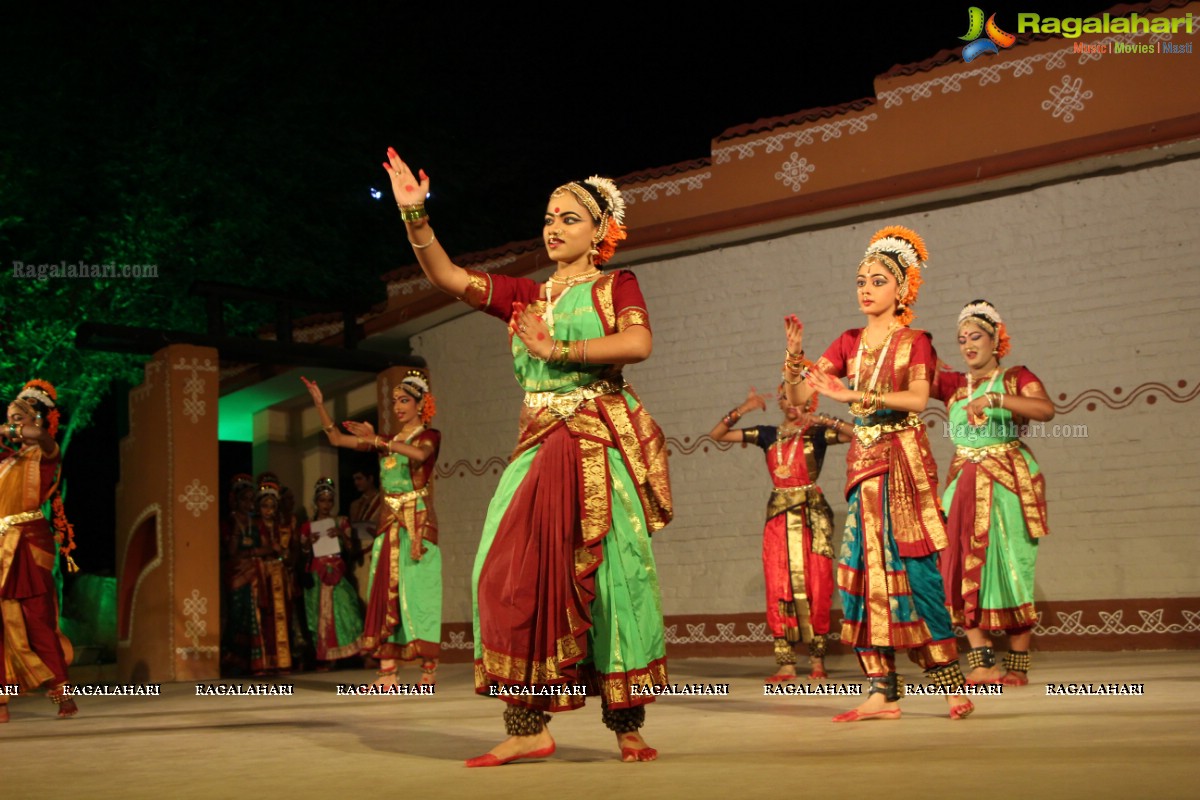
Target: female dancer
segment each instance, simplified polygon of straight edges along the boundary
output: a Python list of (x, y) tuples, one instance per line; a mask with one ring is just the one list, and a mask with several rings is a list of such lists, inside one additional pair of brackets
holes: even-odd
[[(57, 587), (52, 572), (58, 542), (72, 572), (76, 569), (69, 555), (74, 546), (71, 526), (67, 523), (59, 494), (60, 451), (54, 438), (58, 427), (57, 392), (50, 383), (36, 379), (26, 384), (7, 408), (7, 424), (0, 429), (0, 686), (19, 685), (23, 692), (49, 686), (48, 696), (58, 707), (58, 718), (73, 717), (79, 710), (66, 689), (68, 683), (67, 666), (72, 657), (71, 645), (58, 627)], [(56, 533), (52, 534), (41, 508), (51, 497)], [(0, 692), (0, 723), (9, 721), (8, 696)]]
[(440, 444), (440, 432), (426, 427), (436, 411), (425, 370), (412, 369), (393, 390), (393, 404), (397, 433), (390, 439), (377, 435), (370, 423), (346, 422), (348, 434), (337, 431), (323, 405), (323, 395), (315, 382), (304, 379), (331, 445), (380, 453), (381, 486), (384, 493), (381, 524), (372, 548), (368, 585), (368, 604), (359, 646), (361, 654), (381, 660), (378, 685), (396, 685), (397, 660), (412, 661), (421, 658), (422, 684), (435, 684), (441, 638), (442, 584), (441, 555), (437, 543), (438, 528), (433, 508), (432, 479)]
[[(924, 668), (927, 679), (947, 693), (951, 719), (965, 717), (974, 705), (954, 692), (964, 681), (957, 659), (957, 651), (935, 555), (947, 546), (945, 527), (937, 501), (936, 468), (919, 414), (928, 402), (936, 358), (927, 332), (908, 328), (927, 255), (923, 241), (912, 231), (895, 225), (875, 233), (856, 274), (858, 305), (866, 317), (864, 328), (845, 331), (813, 366), (803, 359), (802, 326), (794, 316), (786, 319), (787, 349), (784, 377), (790, 401), (801, 405), (814, 390), (838, 402), (848, 403), (855, 418), (854, 438), (848, 451), (847, 518), (837, 576), (844, 609), (842, 641), (854, 647), (871, 687), (866, 702), (833, 720), (899, 719), (901, 690), (894, 664), (895, 648), (909, 649), (910, 658)], [(838, 378), (848, 376), (853, 388), (846, 388)]]
[[(933, 393), (947, 403), (949, 427), (956, 449), (942, 503), (948, 511), (949, 548), (942, 554), (940, 565), (953, 620), (964, 627), (971, 648), (967, 653), (970, 682), (999, 682), (1016, 686), (1028, 684), (1029, 646), (1037, 617), (1034, 604), (1034, 575), (1039, 539), (1047, 533), (1044, 477), (1030, 450), (1019, 440), (1020, 426), (1029, 420), (1048, 421), (1054, 418), (1054, 407), (1038, 377), (1022, 365), (1001, 369), (1000, 360), (1011, 349), (1007, 329), (995, 308), (983, 299), (965, 305), (958, 318), (958, 341), (968, 372), (939, 371)], [(986, 631), (1007, 631), (1010, 646), (1000, 671)]]
[(290, 670), (292, 665), (289, 631), (289, 613), (285, 572), (277, 522), (279, 489), (276, 483), (265, 482), (257, 488), (256, 502), (257, 517), (248, 528), (242, 528), (226, 544), (231, 563), (230, 576), (230, 624), (233, 630), (233, 644), (240, 658), (254, 675)]
[(833, 589), (832, 511), (817, 484), (828, 444), (849, 441), (852, 426), (840, 420), (814, 417), (818, 395), (813, 394), (804, 412), (788, 403), (782, 390), (777, 403), (785, 416), (781, 426), (757, 426), (736, 430), (732, 428), (742, 416), (756, 409), (766, 410), (766, 400), (751, 387), (745, 401), (726, 415), (709, 434), (714, 441), (751, 443), (763, 449), (773, 484), (763, 535), (763, 563), (767, 603), (767, 620), (773, 636), (777, 672), (765, 679), (769, 682), (793, 681), (796, 676), (794, 644), (803, 640), (808, 644), (812, 680), (828, 677), (824, 665)]
[[(308, 571), (313, 574), (313, 585), (305, 589), (305, 614), (320, 670), (328, 670), (332, 662), (358, 653), (359, 638), (362, 632), (362, 617), (358, 598), (346, 577), (347, 563), (342, 552), (351, 550), (353, 534), (347, 518), (333, 515), (335, 488), (332, 479), (320, 478), (314, 489), (314, 517), (302, 525), (299, 534), (304, 554), (309, 561)], [(320, 537), (337, 541), (337, 549), (320, 547)]]
[(646, 360), (653, 348), (648, 316), (635, 278), (628, 272), (604, 274), (598, 269), (624, 237), (624, 203), (614, 183), (600, 178), (566, 184), (553, 192), (545, 210), (543, 240), (557, 271), (544, 283), (462, 269), (451, 261), (434, 237), (424, 206), (430, 183), (422, 171), (419, 181), (391, 148), (385, 167), (420, 265), (433, 285), (474, 307), (508, 322), (515, 375), (526, 394), (519, 443), (489, 507), (474, 571), (476, 688), (480, 694), (499, 693), (509, 703), (504, 715), (508, 738), (467, 766), (494, 766), (520, 758), (543, 758), (555, 752), (543, 712), (578, 708), (585, 698), (569, 693), (554, 695), (527, 692), (566, 690), (586, 679), (601, 693), (605, 724), (616, 733), (623, 761), (651, 760), (657, 756), (638, 733), (650, 695), (641, 690), (667, 681), (661, 603), (649, 536), (670, 521), (671, 509), (663, 436), (621, 376), (621, 366)]

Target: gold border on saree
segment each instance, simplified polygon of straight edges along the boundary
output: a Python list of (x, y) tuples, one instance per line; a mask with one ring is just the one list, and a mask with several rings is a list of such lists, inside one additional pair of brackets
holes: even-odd
[(0, 517), (0, 538), (4, 535), (10, 527), (27, 522), (44, 519), (43, 513), (39, 510)]

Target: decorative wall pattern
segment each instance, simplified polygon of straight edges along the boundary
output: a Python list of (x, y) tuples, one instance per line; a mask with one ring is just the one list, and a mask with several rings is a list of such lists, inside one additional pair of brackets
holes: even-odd
[(761, 138), (745, 141), (713, 149), (714, 164), (722, 164), (730, 162), (735, 153), (739, 160), (753, 158), (759, 149), (768, 154), (782, 151), (786, 145), (796, 148), (814, 143), (819, 138), (822, 143), (841, 137), (843, 133), (852, 134), (866, 132), (870, 124), (878, 119), (878, 115), (872, 112), (864, 115), (835, 120), (817, 125), (806, 126), (799, 129), (786, 131)]
[(681, 177), (676, 179), (659, 181), (645, 185), (634, 185), (622, 188), (622, 194), (627, 204), (631, 205), (640, 202), (648, 202), (658, 200), (661, 193), (666, 196), (676, 196), (681, 194), (683, 189), (691, 191), (703, 188), (704, 182), (712, 178), (712, 171), (707, 171), (699, 174)]
[[(1147, 405), (1154, 405), (1160, 397), (1175, 403), (1188, 403), (1200, 397), (1200, 381), (1196, 381), (1190, 391), (1176, 391), (1163, 382), (1148, 382), (1140, 384), (1126, 394), (1122, 387), (1115, 387), (1110, 394), (1102, 389), (1087, 389), (1070, 399), (1066, 393), (1060, 393), (1055, 403), (1056, 414), (1063, 415), (1076, 411), (1082, 405), (1087, 412), (1096, 411), (1100, 405), (1112, 410), (1126, 409), (1142, 397)], [(489, 473), (498, 475), (508, 465), (507, 457), (493, 456), (485, 460), (475, 459), (474, 465), (466, 459), (440, 464), (436, 472), (438, 479), (465, 478), (469, 474), (474, 477), (480, 477)], [(688, 456), (708, 452), (709, 447), (724, 452), (740, 444), (715, 441), (706, 434), (695, 438), (688, 436), (680, 438), (668, 436), (666, 440), (670, 455)], [(921, 415), (927, 426), (948, 421), (944, 406), (930, 405)], [(1174, 383), (1179, 390), (1187, 389), (1189, 381), (1181, 378)]]
[(1034, 75), (1035, 66), (1041, 65), (1045, 71), (1052, 71), (1066, 68), (1068, 61), (1083, 65), (1112, 55), (1112, 45), (1118, 43), (1129, 44), (1146, 37), (1152, 45), (1162, 41), (1171, 41), (1172, 35), (1159, 33), (1135, 33), (1114, 35), (1096, 40), (1089, 40), (1088, 45), (1107, 45), (1108, 53), (1090, 52), (1075, 53), (1072, 45), (1048, 52), (1034, 54), (1020, 58), (1007, 59), (968, 70), (946, 75), (941, 75), (919, 83), (879, 92), (878, 99), (882, 101), (885, 109), (902, 105), (906, 101), (917, 101), (931, 98), (936, 90), (941, 94), (960, 92), (965, 82), (976, 81), (979, 88), (999, 83), (1007, 73), (1012, 79)]

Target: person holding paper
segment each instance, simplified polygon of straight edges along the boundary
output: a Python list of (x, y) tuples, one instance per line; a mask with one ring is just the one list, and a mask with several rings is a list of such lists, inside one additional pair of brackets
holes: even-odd
[(334, 661), (358, 654), (358, 639), (362, 632), (362, 615), (358, 598), (346, 577), (347, 561), (343, 557), (343, 548), (350, 550), (352, 532), (347, 518), (333, 515), (335, 488), (333, 480), (324, 476), (317, 481), (314, 491), (314, 514), (312, 520), (303, 524), (299, 531), (302, 550), (310, 557), (308, 569), (313, 578), (312, 585), (304, 589), (305, 614), (320, 671), (328, 670)]

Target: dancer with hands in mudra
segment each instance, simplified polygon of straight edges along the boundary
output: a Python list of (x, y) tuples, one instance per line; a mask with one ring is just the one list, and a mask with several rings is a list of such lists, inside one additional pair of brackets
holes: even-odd
[(664, 437), (621, 375), (621, 366), (645, 361), (653, 349), (649, 318), (635, 277), (627, 271), (602, 273), (599, 269), (624, 237), (624, 201), (612, 181), (596, 177), (563, 185), (552, 193), (543, 217), (543, 243), (556, 271), (544, 283), (464, 269), (454, 264), (434, 236), (424, 204), (430, 181), (422, 171), (418, 180), (392, 149), (386, 167), (409, 239), (425, 275), (436, 287), (508, 323), (515, 378), (525, 393), (518, 444), (489, 507), (473, 574), (476, 692), (500, 696), (507, 704), (504, 717), (508, 739), (466, 764), (477, 768), (552, 755), (556, 746), (546, 726), (547, 713), (579, 708), (585, 700), (577, 691), (601, 695), (604, 723), (615, 732), (622, 761), (650, 761), (658, 755), (639, 734), (653, 687), (667, 682), (662, 611), (650, 535), (665, 526), (672, 516)]
[(926, 681), (946, 692), (952, 720), (967, 716), (975, 706), (955, 691), (964, 683), (937, 562), (937, 552), (948, 546), (945, 525), (937, 500), (937, 470), (920, 416), (929, 399), (936, 359), (928, 333), (908, 328), (927, 256), (923, 240), (911, 230), (894, 225), (875, 233), (854, 277), (859, 308), (865, 316), (864, 327), (845, 331), (814, 364), (804, 357), (802, 324), (794, 315), (785, 319), (787, 346), (783, 377), (790, 403), (804, 404), (814, 391), (840, 403), (847, 403), (854, 418), (854, 434), (847, 456), (847, 519), (841, 547), (837, 580), (843, 604), (842, 642), (854, 648), (871, 688), (866, 702), (834, 718), (837, 722), (899, 718), (903, 684), (896, 673), (895, 649), (908, 649), (910, 658), (925, 670)]
[(817, 482), (828, 445), (849, 441), (850, 424), (815, 414), (818, 397), (814, 392), (803, 410), (789, 404), (782, 390), (776, 399), (784, 418), (779, 426), (759, 425), (739, 429), (734, 427), (747, 414), (756, 409), (767, 410), (766, 398), (751, 387), (744, 402), (730, 411), (708, 434), (715, 441), (754, 444), (763, 450), (772, 486), (763, 532), (762, 551), (768, 626), (772, 634), (777, 671), (765, 679), (769, 684), (796, 680), (794, 644), (807, 643), (811, 668), (809, 679), (828, 678), (824, 663), (834, 583), (833, 560), (833, 514)]
[(411, 368), (392, 391), (395, 435), (389, 437), (378, 435), (369, 423), (349, 420), (343, 424), (348, 433), (338, 431), (326, 411), (322, 392), (315, 382), (302, 378), (318, 412), (324, 432), (333, 446), (375, 453), (379, 456), (380, 482), (384, 503), (370, 558), (366, 612), (358, 645), (361, 654), (381, 660), (377, 686), (391, 686), (397, 683), (397, 661), (421, 661), (421, 684), (435, 684), (441, 642), (442, 596), (442, 568), (433, 498), (434, 468), (440, 448), (440, 432), (429, 426), (436, 410), (427, 371)]

